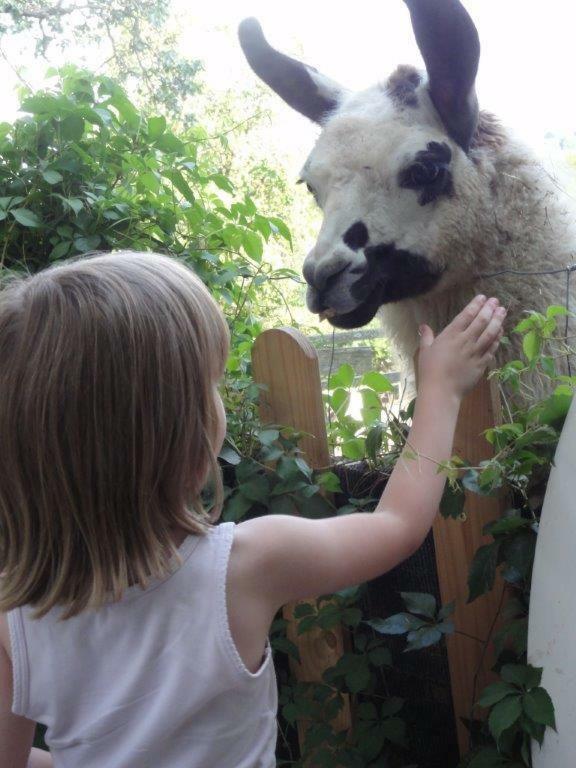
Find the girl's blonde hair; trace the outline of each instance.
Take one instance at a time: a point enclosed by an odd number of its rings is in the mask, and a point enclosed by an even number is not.
[[[211,523],[199,497],[209,471],[215,478],[217,512],[222,502],[222,487],[214,446],[218,423],[216,384],[222,374],[228,351],[229,335],[224,316],[202,282],[180,262],[158,254],[123,252],[84,258],[9,283],[0,295],[0,611],[28,604],[41,616],[57,605],[63,607],[63,619],[121,596],[128,584],[145,585],[150,578],[166,576],[175,548],[172,537],[175,529],[203,535]]]

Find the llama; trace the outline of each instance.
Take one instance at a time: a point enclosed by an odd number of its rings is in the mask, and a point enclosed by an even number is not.
[[[497,296],[508,309],[510,328],[527,308],[542,311],[549,305],[563,303],[566,297],[566,275],[526,275],[505,273],[563,270],[576,259],[576,226],[568,197],[533,155],[507,131],[493,115],[479,109],[474,85],[481,51],[476,27],[459,0],[406,0],[416,39],[425,62],[427,76],[410,66],[401,66],[386,80],[363,92],[351,93],[308,66],[270,47],[256,19],[244,19],[239,28],[240,43],[251,67],[282,99],[323,129],[300,175],[325,215],[316,244],[304,261],[308,308],[339,328],[356,328],[370,322],[377,312],[404,360],[411,360],[418,344],[418,326],[425,321],[437,332],[478,292]],[[572,281],[572,308],[576,291],[576,276]]]

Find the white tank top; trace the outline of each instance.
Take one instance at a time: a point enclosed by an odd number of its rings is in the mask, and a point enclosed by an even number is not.
[[[13,713],[47,725],[46,739],[56,768],[273,768],[275,761],[277,693],[270,647],[258,672],[251,673],[241,660],[230,633],[226,607],[226,572],[235,529],[232,523],[222,523],[203,537],[189,536],[178,550],[183,562],[165,579],[152,582],[146,590],[132,586],[120,601],[60,622],[57,609],[36,621],[27,607],[8,613],[14,680]]]

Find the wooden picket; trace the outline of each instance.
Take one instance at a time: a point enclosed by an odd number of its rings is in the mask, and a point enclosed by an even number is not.
[[[266,385],[260,399],[260,416],[264,424],[274,423],[292,427],[304,433],[299,445],[309,465],[314,469],[326,468],[330,463],[317,352],[304,335],[290,327],[265,331],[256,339],[252,354],[253,376],[256,383]],[[299,636],[293,614],[295,603],[285,607],[284,616],[288,622],[287,637],[298,647],[301,663],[291,660],[292,671],[298,681],[309,682],[321,682],[323,671],[337,663],[344,651],[344,635],[341,627],[329,630],[316,629]],[[344,706],[333,724],[337,730],[348,730],[351,725],[350,701],[346,696]],[[305,734],[305,724],[299,722],[298,727],[301,744]]]

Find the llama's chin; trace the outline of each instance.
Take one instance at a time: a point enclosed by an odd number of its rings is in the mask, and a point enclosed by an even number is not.
[[[339,314],[332,312],[326,314],[326,317],[331,325],[340,329],[350,329],[359,328],[364,326],[371,322],[381,305],[381,302],[378,296],[373,296],[350,312]]]

